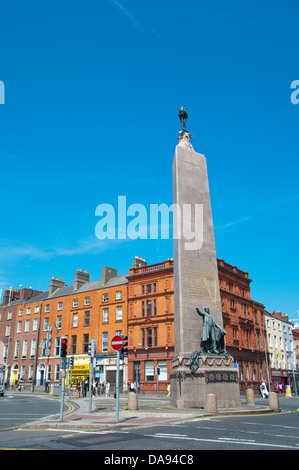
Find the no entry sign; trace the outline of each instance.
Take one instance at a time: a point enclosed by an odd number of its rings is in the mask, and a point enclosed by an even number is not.
[[[111,341],[111,345],[114,350],[120,350],[122,348],[123,344],[123,338],[121,336],[117,335],[113,337]]]

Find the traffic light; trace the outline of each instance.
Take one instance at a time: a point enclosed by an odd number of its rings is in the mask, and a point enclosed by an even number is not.
[[[123,345],[120,351],[120,354],[123,355],[127,353],[128,351],[127,347],[126,347],[128,344],[127,339],[128,341],[128,336],[121,335],[123,340]]]
[[[92,339],[88,344],[88,356],[94,358],[96,353],[96,340]]]
[[[60,357],[66,357],[67,355],[67,336],[65,336],[61,338],[60,351]]]
[[[74,356],[71,356],[70,359],[70,363],[69,361],[70,367],[71,368],[73,368],[74,364]]]

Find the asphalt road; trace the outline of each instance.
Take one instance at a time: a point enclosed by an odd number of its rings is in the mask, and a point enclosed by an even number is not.
[[[116,459],[126,458],[125,463],[133,468],[146,464],[171,463],[157,459],[173,458],[183,465],[198,464],[200,460],[199,451],[206,450],[299,450],[299,398],[280,398],[281,413],[227,417],[204,418],[191,421],[186,421],[175,424],[135,427],[123,427],[117,430],[110,430],[96,432],[92,431],[88,432],[77,429],[66,430],[48,429],[26,430],[19,425],[47,416],[46,415],[59,413],[60,402],[49,398],[44,399],[36,397],[14,395],[11,399],[8,395],[0,399],[0,449],[81,450],[101,450],[99,457],[99,463],[120,464]],[[256,403],[264,403],[261,399],[256,399]]]

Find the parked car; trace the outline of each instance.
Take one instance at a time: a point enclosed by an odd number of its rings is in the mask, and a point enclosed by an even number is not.
[[[4,396],[4,386],[0,381],[0,395],[3,396]]]

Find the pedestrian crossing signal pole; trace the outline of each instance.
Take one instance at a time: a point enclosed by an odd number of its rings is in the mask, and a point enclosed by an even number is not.
[[[93,376],[93,372],[94,360],[96,352],[96,340],[92,339],[90,343],[88,345],[88,354],[90,358],[90,370],[89,389],[89,411],[91,414],[92,410],[92,392]]]
[[[67,359],[66,357],[67,353],[67,340],[68,340],[67,336],[65,336],[61,338],[60,343],[60,355],[61,361],[60,366],[62,369],[62,383],[61,396],[60,417],[60,421],[63,421],[63,410],[64,406],[65,386],[65,375]]]
[[[116,381],[116,414],[115,421],[118,422],[119,420],[119,378],[120,360],[120,350],[118,350],[117,353],[117,362]]]
[[[117,357],[116,378],[116,412],[115,421],[118,422],[119,420],[119,379],[120,359],[121,351],[123,347],[124,343],[124,337],[120,335],[117,335],[112,338],[111,343],[112,348],[117,351]]]

